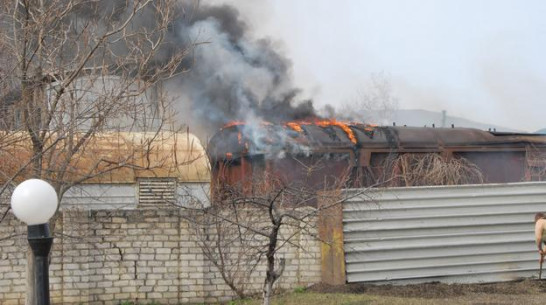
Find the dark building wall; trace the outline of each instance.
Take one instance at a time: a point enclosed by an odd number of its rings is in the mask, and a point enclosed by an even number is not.
[[[346,131],[334,126],[322,127],[305,125],[299,133],[289,130],[284,135],[282,127],[264,127],[262,134],[264,138],[271,139],[269,144],[261,142],[257,145],[240,126],[223,129],[209,143],[209,156],[211,161],[213,190],[218,187],[239,185],[249,187],[252,180],[261,179],[264,175],[272,175],[289,184],[299,183],[315,190],[344,187],[389,186],[404,186],[403,181],[395,179],[396,169],[390,168],[394,160],[406,154],[420,155],[436,154],[446,161],[463,158],[470,164],[475,165],[482,174],[484,183],[499,183],[542,180],[541,171],[546,173],[546,136],[531,134],[503,134],[464,128],[365,127],[349,125],[357,141],[352,143],[348,136],[344,138]],[[300,152],[301,147],[309,148],[305,153]],[[532,169],[529,164],[535,164]],[[277,139],[284,139],[282,143]],[[534,161],[530,161],[531,155]]]

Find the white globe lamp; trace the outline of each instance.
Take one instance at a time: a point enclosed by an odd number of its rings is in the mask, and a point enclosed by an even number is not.
[[[58,205],[58,198],[55,189],[48,183],[39,179],[30,179],[23,182],[16,187],[12,194],[11,201],[11,208],[16,217],[28,225],[28,241],[33,253],[35,290],[33,293],[35,297],[37,305],[50,305],[49,282],[49,262],[48,257],[53,241],[49,227],[49,220],[56,212]]]
[[[38,179],[30,179],[23,182],[16,187],[11,198],[11,208],[16,217],[28,225],[35,225],[47,223],[57,210],[58,200],[55,189],[48,182]]]

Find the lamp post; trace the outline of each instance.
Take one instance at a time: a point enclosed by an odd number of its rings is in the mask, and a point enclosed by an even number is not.
[[[28,225],[28,241],[34,255],[34,277],[35,289],[34,294],[37,305],[50,305],[49,288],[49,270],[48,257],[53,241],[50,231],[48,222],[57,210],[58,200],[56,192],[50,184],[42,180],[36,179],[30,179],[23,182],[16,187],[11,198],[11,208],[16,217]]]

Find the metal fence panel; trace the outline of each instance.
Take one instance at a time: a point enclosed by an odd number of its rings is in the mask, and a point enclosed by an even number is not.
[[[346,190],[344,195],[350,199],[344,204],[344,244],[347,278],[347,282],[379,282],[410,283],[435,281],[450,282],[491,282],[512,280],[520,278],[538,276],[538,255],[534,241],[534,213],[546,210],[546,182],[503,184],[398,188],[362,190]]]

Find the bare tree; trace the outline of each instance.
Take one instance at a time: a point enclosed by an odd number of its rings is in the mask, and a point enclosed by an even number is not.
[[[395,112],[398,108],[398,99],[394,94],[392,86],[387,76],[383,73],[371,74],[370,80],[357,89],[355,96],[347,101],[339,114],[349,120],[385,125],[391,123]]]
[[[257,293],[256,278],[260,278],[260,272],[264,272],[261,290],[264,305],[270,304],[276,282],[282,277],[287,261],[284,256],[288,249],[305,251],[306,244],[301,240],[318,241],[317,226],[317,216],[321,209],[329,209],[330,205],[317,208],[319,197],[317,190],[310,187],[306,181],[292,181],[288,183],[274,174],[265,173],[251,181],[243,181],[238,185],[222,185],[212,192],[217,192],[215,200],[209,208],[201,210],[197,209],[190,213],[189,221],[193,228],[198,242],[206,258],[217,270],[226,284],[241,298]],[[345,183],[345,178],[341,176],[339,181],[333,185],[329,185],[329,189],[338,189]],[[343,202],[336,197],[331,205]]]
[[[0,195],[16,185],[18,181],[31,177],[46,179],[56,188],[60,198],[71,186],[121,168],[150,169],[152,162],[135,162],[135,160],[151,160],[147,156],[165,137],[165,130],[176,131],[169,99],[162,89],[162,81],[184,71],[180,64],[191,50],[192,45],[171,47],[167,38],[172,28],[172,21],[187,13],[176,0],[91,1],[87,0],[54,0],[48,1],[14,0],[0,3],[0,112],[4,118],[0,135],[0,155],[2,162],[0,169]],[[118,154],[102,154],[96,143],[109,146],[109,151],[119,150]],[[121,132],[147,131],[146,137],[136,138],[129,133],[121,136]],[[10,208],[4,205],[0,221]],[[30,293],[26,299],[30,305],[33,301]]]

